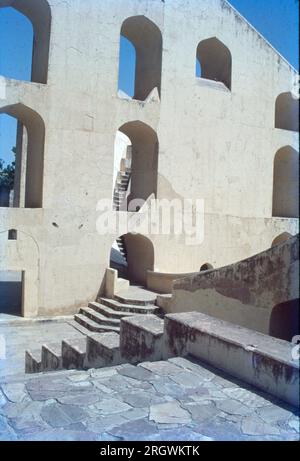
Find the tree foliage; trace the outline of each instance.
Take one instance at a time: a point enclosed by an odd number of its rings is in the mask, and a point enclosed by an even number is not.
[[[5,163],[0,157],[0,186],[9,187],[7,188],[13,189],[14,185],[15,169],[15,162],[14,160],[11,164],[5,165]],[[12,151],[15,153],[15,147]]]

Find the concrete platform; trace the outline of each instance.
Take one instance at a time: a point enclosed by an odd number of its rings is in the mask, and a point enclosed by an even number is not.
[[[51,344],[56,343],[60,346],[62,338],[69,339],[82,338],[86,337],[72,326],[71,322],[61,319],[51,321],[47,320],[41,321],[14,321],[10,322],[6,321],[0,324],[0,334],[4,338],[6,346],[6,360],[0,360],[0,383],[8,379],[14,379],[15,376],[25,376],[24,362],[25,352],[26,349],[31,350],[35,353],[38,349],[40,356],[42,347],[45,343]]]

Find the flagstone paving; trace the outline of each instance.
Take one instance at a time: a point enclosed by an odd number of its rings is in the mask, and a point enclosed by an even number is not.
[[[0,383],[0,440],[81,440],[94,441],[135,440],[154,441],[165,440],[200,441],[223,440],[299,440],[299,414],[297,410],[263,393],[255,391],[243,383],[237,381],[219,371],[192,359],[175,358],[161,362],[145,363],[135,366],[127,364],[103,369],[83,371],[64,371],[34,375],[20,374],[18,358],[16,364],[17,373],[13,374],[13,356],[9,354],[11,361],[7,377],[2,373]],[[57,326],[53,331],[57,334]]]

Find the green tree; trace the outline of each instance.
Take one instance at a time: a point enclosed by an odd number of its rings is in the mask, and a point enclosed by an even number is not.
[[[5,162],[0,157],[0,186],[9,187],[7,188],[13,189],[14,185],[15,169],[15,161],[12,162],[12,163],[5,166]],[[16,153],[16,149],[15,147],[11,150],[14,154]]]

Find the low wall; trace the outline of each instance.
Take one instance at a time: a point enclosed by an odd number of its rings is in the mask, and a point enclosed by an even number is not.
[[[299,360],[293,358],[293,344],[226,322],[217,319],[197,312],[166,315],[165,319],[164,342],[165,356],[170,357],[191,355],[213,366],[222,370],[239,379],[295,406],[299,407]]]
[[[118,271],[114,269],[110,268],[109,267],[106,271],[105,276],[105,286],[104,293],[106,297],[111,298],[120,291],[129,287],[129,281],[121,278],[118,278]]]
[[[197,311],[255,330],[287,340],[299,333],[299,284],[298,280],[299,274],[299,236],[295,236],[286,241],[248,259],[219,269],[197,274],[174,282],[173,297],[168,306],[170,312],[182,312]]]
[[[173,288],[173,282],[176,280],[181,279],[188,276],[193,276],[197,273],[183,273],[179,274],[154,272],[149,270],[147,273],[147,288],[154,291],[158,293],[167,294],[172,292]]]

